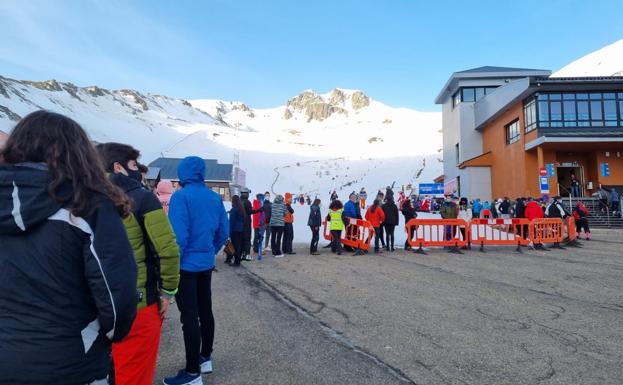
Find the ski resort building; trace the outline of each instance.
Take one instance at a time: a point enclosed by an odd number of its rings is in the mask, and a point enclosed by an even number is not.
[[[480,67],[452,74],[434,102],[442,105],[443,137],[444,188],[446,193],[486,200],[501,197],[537,196],[544,194],[569,196],[572,175],[580,182],[580,196],[589,196],[602,185],[606,188],[623,186],[623,77],[551,78],[548,70],[497,67]]]
[[[204,179],[206,186],[210,188],[221,196],[224,201],[230,201],[233,194],[237,194],[240,188],[245,185],[238,185],[236,176],[245,171],[236,168],[231,164],[219,164],[217,160],[213,159],[204,159],[205,167],[205,174]],[[178,158],[158,158],[149,164],[149,170],[147,176],[147,180],[155,184],[162,179],[169,179],[175,184],[179,182],[179,178],[177,174],[177,168],[182,159]]]

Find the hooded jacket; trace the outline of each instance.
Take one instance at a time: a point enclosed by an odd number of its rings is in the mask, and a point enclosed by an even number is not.
[[[205,163],[201,158],[193,156],[182,160],[178,167],[178,177],[183,188],[173,195],[170,202],[169,218],[175,232],[181,255],[180,266],[181,270],[192,272],[206,271],[215,268],[215,255],[225,244],[229,236],[229,221],[221,197],[204,185]]]
[[[157,197],[151,192],[143,188],[139,182],[122,174],[112,174],[110,180],[130,197],[132,204],[132,214],[123,220],[134,254],[138,270],[137,288],[139,292],[139,309],[159,302],[160,291],[173,296],[177,291],[179,279],[180,254],[171,225]]]
[[[65,205],[52,199],[47,191],[51,178],[44,164],[5,165],[0,166],[0,294],[0,384],[39,384],[54,385],[85,384],[107,377],[110,363],[111,342],[121,340],[130,330],[136,311],[138,296],[136,289],[137,268],[122,220],[110,200],[104,196],[93,214],[87,217],[73,216]],[[61,196],[72,196],[71,186],[65,185]]]
[[[349,200],[344,205],[343,211],[343,215],[348,218],[361,219],[362,219],[361,214],[360,207],[361,206]]]
[[[524,213],[526,218],[530,220],[531,221],[538,218],[543,218],[544,214],[542,209],[539,204],[535,201],[529,201],[526,205]]]
[[[168,214],[169,206],[170,199],[173,194],[173,183],[169,180],[161,180],[157,186],[156,192],[159,200],[165,213]]]
[[[284,219],[287,211],[283,196],[277,195],[274,201],[271,206],[270,226],[282,227],[286,224]]]

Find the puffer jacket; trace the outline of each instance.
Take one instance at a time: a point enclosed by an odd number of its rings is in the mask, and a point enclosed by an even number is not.
[[[82,385],[106,378],[110,365],[111,343],[122,339],[129,332],[135,316],[138,297],[136,288],[137,266],[121,219],[110,200],[102,196],[100,204],[92,215],[85,217],[73,216],[65,205],[52,199],[47,192],[51,177],[45,164],[23,164],[19,165],[0,165],[0,297],[0,384]],[[60,196],[72,196],[71,185],[64,185]]]
[[[191,156],[182,160],[177,169],[179,180],[183,187],[172,196],[170,204],[169,218],[173,227],[180,250],[180,270],[192,272],[208,271],[215,267],[215,255],[225,244],[229,237],[229,223],[221,196],[204,185],[205,164],[202,158]]]
[[[170,200],[173,193],[173,183],[169,180],[161,180],[158,184],[156,190],[157,195],[160,202],[165,213],[168,214]]]
[[[124,224],[133,249],[138,270],[137,288],[140,294],[138,307],[142,308],[158,302],[160,297],[160,291],[170,295],[176,294],[179,282],[180,258],[179,250],[173,230],[167,217],[157,197],[151,192],[143,188],[139,182],[122,174],[113,174],[110,180],[130,197],[132,204],[132,214],[124,219]]]
[[[287,211],[283,196],[277,195],[274,201],[271,206],[270,226],[282,227],[286,224],[284,219]]]

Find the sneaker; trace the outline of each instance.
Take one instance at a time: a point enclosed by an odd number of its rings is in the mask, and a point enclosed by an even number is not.
[[[275,255],[274,258],[282,258],[286,256],[283,254],[278,254],[280,255]]]
[[[212,363],[211,359],[200,356],[200,366],[201,374],[207,374],[212,373],[213,369],[212,367]]]
[[[184,370],[180,370],[176,376],[172,377],[168,377],[163,379],[163,385],[203,385],[203,382],[200,373],[194,374],[190,374]]]
[[[253,261],[255,258],[250,255],[246,255],[244,259],[246,261]]]

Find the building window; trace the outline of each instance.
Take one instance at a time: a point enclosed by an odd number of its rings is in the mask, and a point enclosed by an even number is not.
[[[536,102],[536,98],[532,98],[528,99],[524,106],[524,117],[525,127],[524,132],[527,133],[533,130],[537,127],[537,115]]]
[[[546,128],[553,127],[623,127],[623,92],[608,92],[604,93],[598,92],[580,93],[568,92],[566,93],[542,93],[537,95],[537,107],[538,127]],[[526,132],[528,132],[528,119],[526,115]],[[531,99],[527,99],[524,109],[526,108]]]
[[[510,144],[514,143],[518,141],[520,137],[519,120],[516,120],[506,126],[506,144]]]
[[[457,165],[460,164],[460,155],[459,148],[459,144],[458,142],[455,146],[455,151],[456,163]]]
[[[455,107],[462,102],[473,102],[477,101],[481,99],[486,95],[492,92],[498,87],[468,87],[460,88],[453,96],[453,107]]]

